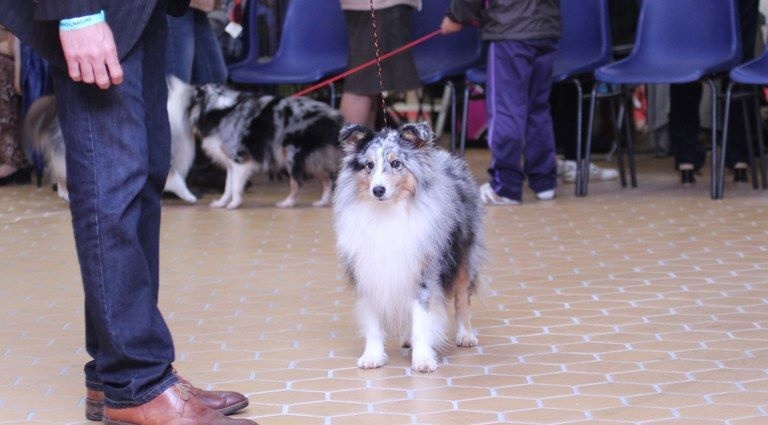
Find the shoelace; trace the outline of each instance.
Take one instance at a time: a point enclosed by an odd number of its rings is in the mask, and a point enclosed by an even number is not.
[[[191,398],[190,394],[191,390],[191,385],[180,382],[176,384],[177,390],[184,401],[189,401],[190,397]]]

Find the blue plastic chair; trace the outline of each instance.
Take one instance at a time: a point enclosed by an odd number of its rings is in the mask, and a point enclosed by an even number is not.
[[[466,27],[457,33],[448,35],[440,35],[414,47],[413,54],[421,84],[426,86],[443,81],[450,90],[451,102],[451,122],[456,124],[456,89],[450,79],[463,76],[468,69],[477,63],[480,58],[482,45],[479,30],[474,27]],[[428,0],[422,2],[422,9],[414,14],[413,26],[414,30],[414,39],[432,32],[440,27],[443,18],[450,5],[450,0]],[[451,131],[451,150],[456,151],[456,131]]]
[[[324,78],[344,71],[347,67],[347,35],[345,18],[338,0],[291,0],[288,4],[286,15],[282,30],[282,37],[275,56],[267,62],[260,64],[254,63],[232,69],[230,75],[231,80],[237,83],[270,85],[279,84],[305,84],[317,82]],[[336,93],[335,86],[331,84],[331,104],[335,105]]]
[[[561,38],[558,45],[558,51],[553,70],[553,83],[573,83],[576,87],[579,100],[577,111],[577,162],[581,163],[582,141],[582,120],[583,108],[582,101],[584,97],[581,80],[585,76],[590,76],[595,69],[612,61],[609,14],[607,0],[562,0],[560,5],[562,18],[561,31]],[[465,74],[466,82],[461,133],[460,152],[464,154],[466,139],[467,109],[470,89],[473,85],[486,84],[485,66],[472,68]],[[579,174],[577,173],[576,193],[579,194]]]
[[[768,188],[767,164],[764,149],[762,117],[760,115],[760,105],[759,100],[760,86],[768,85],[768,47],[760,57],[736,67],[730,71],[730,80],[726,92],[723,137],[721,148],[720,160],[717,172],[717,199],[723,198],[725,167],[725,155],[727,147],[730,111],[733,95],[733,89],[737,84],[744,85],[751,85],[753,90],[745,94],[752,97],[754,101],[754,105],[761,173],[761,181],[763,189]],[[752,180],[755,188],[757,189],[754,163],[752,169]],[[749,156],[753,158],[751,139],[748,140]],[[743,106],[745,120],[747,119],[746,104],[744,101]]]
[[[712,156],[714,165],[717,154],[717,90],[713,78],[728,71],[739,63],[741,56],[741,47],[737,3],[732,0],[644,0],[641,8],[636,38],[633,50],[627,58],[600,68],[595,72],[596,79],[603,82],[621,85],[627,112],[631,110],[625,85],[651,83],[686,83],[704,80],[710,85],[712,109]],[[633,188],[637,186],[632,132],[628,112],[625,116],[625,130],[627,134]],[[711,195],[714,200],[717,194],[716,167],[712,167]]]

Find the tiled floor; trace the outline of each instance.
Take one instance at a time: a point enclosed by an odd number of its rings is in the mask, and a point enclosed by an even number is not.
[[[589,198],[573,198],[571,185],[562,184],[555,202],[537,202],[528,192],[523,206],[489,208],[485,224],[492,263],[484,272],[493,290],[473,308],[480,343],[477,348],[448,350],[436,374],[411,373],[406,355],[393,341],[388,366],[363,372],[354,365],[363,343],[356,334],[350,293],[335,253],[330,210],[305,207],[284,211],[270,207],[286,192],[287,184],[256,179],[241,210],[209,210],[210,194],[194,207],[173,200],[166,203],[162,233],[162,307],[177,344],[177,370],[201,387],[236,389],[250,395],[251,406],[241,414],[267,424],[626,424],[630,423],[763,425],[768,423],[768,193],[728,183],[724,201],[709,200],[707,175],[692,187],[680,188],[669,159],[640,158],[639,189],[621,189],[616,181],[592,184]],[[52,191],[25,186],[0,189],[0,423],[85,423],[81,365],[84,361],[82,298],[68,212]],[[469,157],[480,178],[489,156],[486,151],[471,151]]]

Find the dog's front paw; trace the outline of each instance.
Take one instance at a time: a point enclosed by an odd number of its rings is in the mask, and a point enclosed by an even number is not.
[[[456,341],[456,345],[460,347],[473,347],[478,344],[478,340],[475,335],[469,332],[461,332],[457,334]]]
[[[295,206],[295,201],[288,199],[286,199],[276,204],[276,207],[279,208],[291,208]]]
[[[215,208],[223,208],[226,204],[228,200],[224,199],[220,199],[210,203],[210,207]]]
[[[319,199],[321,200],[314,201],[312,204],[313,207],[329,207],[330,205],[330,201],[325,199]]]
[[[364,369],[372,369],[382,367],[386,363],[387,359],[386,353],[365,353],[358,359],[357,364],[359,368]]]
[[[233,200],[226,205],[226,209],[231,210],[236,209],[241,205],[242,201],[237,200]]]
[[[423,373],[434,372],[438,367],[437,361],[434,357],[430,357],[418,358],[414,357],[412,361],[412,368],[414,371]]]

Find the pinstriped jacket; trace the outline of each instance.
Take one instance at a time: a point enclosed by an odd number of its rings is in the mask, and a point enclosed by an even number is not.
[[[63,19],[84,16],[96,13],[101,9],[105,10],[106,20],[112,30],[118,53],[121,59],[129,52],[143,31],[150,16],[158,2],[165,3],[168,13],[177,16],[184,13],[189,4],[189,0],[0,0],[0,23],[6,27],[24,43],[30,46],[51,63],[62,68],[66,68],[58,33],[58,20]]]

